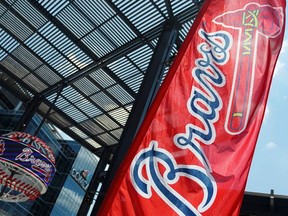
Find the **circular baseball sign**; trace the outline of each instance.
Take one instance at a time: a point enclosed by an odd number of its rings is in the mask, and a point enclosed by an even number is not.
[[[40,139],[27,133],[19,132],[11,132],[11,133],[0,136],[0,201],[17,202],[25,201],[29,199],[35,200],[36,198],[45,193],[55,173],[55,158],[50,148]]]

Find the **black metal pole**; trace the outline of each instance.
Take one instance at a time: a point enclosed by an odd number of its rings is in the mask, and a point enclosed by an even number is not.
[[[42,101],[38,99],[40,98],[34,96],[34,97],[29,103],[26,109],[20,119],[16,126],[14,127],[14,131],[19,131],[23,132],[26,128],[28,124],[29,123],[36,112],[41,102]]]
[[[100,192],[92,212],[92,215],[96,215],[100,207],[106,193],[119,167],[131,144],[138,129],[141,124],[148,109],[155,95],[157,90],[161,83],[166,64],[169,60],[170,54],[177,37],[179,25],[178,20],[174,19],[167,20],[164,24],[163,29],[149,65],[140,89],[136,99],[133,105],[133,108],[129,117],[126,125],[120,140],[111,164]]]
[[[52,108],[52,106],[54,106],[57,101],[59,97],[61,92],[62,92],[63,88],[63,85],[62,88],[58,91],[56,96],[53,101],[46,113],[43,117],[43,118],[37,128],[35,132],[34,131],[34,136],[38,136],[37,135],[45,121],[48,116],[49,115]]]
[[[99,162],[93,175],[90,182],[83,199],[80,207],[78,211],[77,216],[80,216],[87,215],[87,211],[88,212],[97,191],[96,191],[100,183],[103,183],[103,178],[102,174],[105,173],[105,169],[107,165],[110,161],[111,153],[112,153],[110,148],[104,147],[103,151],[100,158]]]
[[[275,198],[274,191],[275,190],[271,189],[270,194],[270,214],[273,215],[274,215]]]

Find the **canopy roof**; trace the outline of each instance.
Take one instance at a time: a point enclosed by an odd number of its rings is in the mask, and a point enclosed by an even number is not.
[[[180,25],[168,62],[164,62],[164,72],[161,78],[163,80],[173,58],[177,52],[196,16],[203,1],[161,0],[126,1],[122,0],[101,0],[97,1],[67,0],[52,1],[46,0],[3,0],[0,4],[0,85],[12,92],[28,106],[33,98],[38,104],[37,111],[58,127],[91,151],[97,154],[97,149],[107,146],[117,146],[135,102],[153,54],[155,50],[165,22],[171,19],[176,19]]]

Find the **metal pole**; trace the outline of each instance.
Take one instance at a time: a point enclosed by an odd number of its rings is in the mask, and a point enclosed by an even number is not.
[[[27,109],[25,111],[21,117],[18,123],[14,128],[14,131],[24,131],[29,123],[36,112],[41,102],[42,101],[38,99],[40,98],[34,96],[34,97],[28,105]]]
[[[96,215],[100,207],[106,193],[119,167],[131,144],[138,129],[141,124],[148,109],[161,83],[166,64],[169,60],[170,54],[177,37],[179,25],[177,19],[170,19],[165,23],[156,48],[149,65],[145,76],[138,94],[136,99],[133,105],[133,108],[129,117],[123,133],[121,137],[110,167],[109,169],[93,210],[91,215]]]
[[[42,120],[34,133],[34,136],[38,136],[37,135],[45,121],[49,114],[52,108],[52,106],[54,106],[57,101],[59,97],[61,92],[62,92],[63,88],[63,85],[62,87],[57,93],[56,97],[54,99],[52,104],[47,111],[45,115],[44,115]]]
[[[274,196],[275,198],[274,194],[274,190],[272,189],[271,189],[270,194],[270,214],[273,215],[274,215],[274,207],[275,203]]]
[[[100,160],[94,173],[92,177],[90,182],[83,199],[80,207],[78,211],[77,216],[80,216],[87,215],[87,214],[95,196],[96,192],[97,189],[100,183],[103,183],[103,178],[102,174],[105,173],[105,169],[107,165],[110,161],[111,154],[111,150],[109,148],[105,147],[101,155]]]

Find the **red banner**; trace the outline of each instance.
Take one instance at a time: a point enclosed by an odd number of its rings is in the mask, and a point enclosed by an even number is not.
[[[180,50],[145,120],[115,178],[104,200],[99,215],[210,215],[225,215],[230,216],[239,214],[247,178],[264,113],[273,72],[283,40],[286,0],[243,0],[239,1],[231,0],[206,0],[199,15]]]

